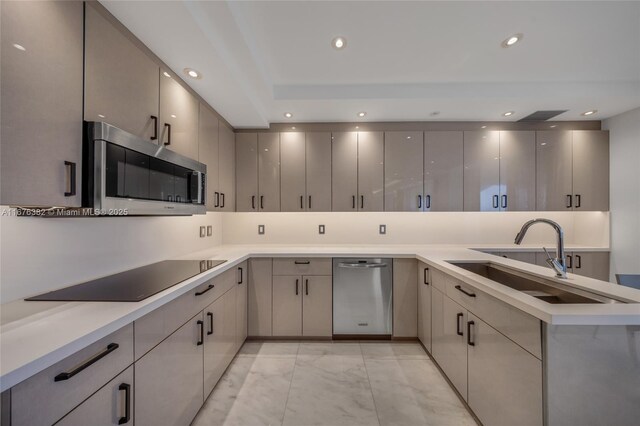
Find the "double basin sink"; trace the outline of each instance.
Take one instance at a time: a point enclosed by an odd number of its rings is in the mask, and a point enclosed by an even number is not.
[[[624,303],[624,302],[598,294],[590,292],[551,280],[529,274],[525,272],[491,262],[461,262],[449,261],[448,263],[531,296],[542,301],[552,304],[591,304],[614,303]]]

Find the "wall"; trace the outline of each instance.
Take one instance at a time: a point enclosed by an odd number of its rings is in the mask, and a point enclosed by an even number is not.
[[[209,213],[205,216],[175,217],[122,217],[100,218],[35,218],[8,216],[0,216],[0,304],[36,294],[155,262],[172,258],[221,244],[222,213]],[[200,225],[213,225],[213,237],[199,238]]]
[[[224,213],[223,244],[394,244],[460,244],[479,247],[491,244],[513,244],[514,237],[525,221],[538,217],[550,218],[560,223],[564,227],[566,244],[608,248],[609,239],[609,214],[605,212],[484,212],[480,213],[462,212],[432,212],[428,213],[410,212],[384,212],[368,213],[364,212],[290,213]],[[525,244],[555,246],[556,237],[552,228],[544,225],[536,225],[527,233]],[[387,235],[380,235],[377,230],[380,224],[387,224]],[[320,236],[317,229],[319,224],[325,224],[326,234]],[[258,224],[266,225],[265,235],[258,235]]]
[[[615,273],[640,274],[640,108],[638,108],[603,121],[603,129],[610,130],[610,205],[611,227],[611,276],[613,281]]]

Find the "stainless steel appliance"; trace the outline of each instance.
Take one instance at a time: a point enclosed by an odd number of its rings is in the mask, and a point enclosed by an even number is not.
[[[98,301],[121,302],[138,302],[221,264],[226,260],[168,260],[148,265],[61,289],[25,299],[29,301]]]
[[[163,146],[141,139],[122,130],[103,122],[86,122],[85,127],[83,174],[83,205],[95,209],[97,214],[108,215],[189,215],[206,213],[205,200],[206,165],[178,154]]]
[[[387,336],[392,335],[392,258],[333,258],[333,335],[364,335]]]

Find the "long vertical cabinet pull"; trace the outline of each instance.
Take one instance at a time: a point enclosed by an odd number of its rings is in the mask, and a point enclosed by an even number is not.
[[[295,284],[295,292],[296,296],[299,295],[299,279],[296,279]]]
[[[64,161],[65,167],[68,171],[69,185],[69,190],[64,192],[64,197],[75,196],[76,194],[76,163],[74,162]]]
[[[304,197],[302,194],[300,197],[300,209],[303,210],[304,208]]]
[[[150,138],[150,140],[157,140],[158,138],[158,117],[153,115],[149,117],[153,120],[154,123],[153,124],[154,133]]]
[[[198,320],[197,323],[199,330],[199,339],[197,342],[197,346],[203,345],[204,341],[204,324],[202,320]]]
[[[577,255],[577,254],[575,255],[576,261],[576,269],[581,269],[581,255]]]
[[[308,198],[308,209],[311,210],[311,205],[312,207],[311,200],[311,195],[309,195]]]
[[[567,262],[566,267],[570,269],[571,268],[573,268],[572,255],[566,255],[566,260]]]
[[[131,385],[126,383],[119,384],[118,390],[125,392],[124,398],[125,404],[125,411],[124,416],[119,418],[118,423],[120,425],[128,423],[131,419]]]
[[[167,146],[171,144],[171,124],[167,123],[164,123],[164,125],[167,130],[167,139],[165,143],[164,141],[164,145],[168,145]]]
[[[499,196],[497,195],[493,195],[493,208],[499,208]]]
[[[567,194],[566,199],[566,208],[572,208],[572,196],[571,194]]]
[[[251,200],[252,209],[255,210],[256,208],[255,202],[256,200],[256,196],[254,195],[252,195]]]
[[[352,209],[356,209],[356,197],[354,194],[352,197]]]
[[[220,199],[219,194],[220,196],[219,192],[214,192],[214,197],[215,201],[214,203],[214,207],[219,207],[220,203]]]
[[[506,209],[508,204],[507,203],[507,196],[508,195],[504,194],[502,196],[502,208]]]
[[[212,335],[213,333],[213,313],[209,312],[206,313],[208,314],[206,314],[209,321],[209,328],[207,332],[207,335]]]
[[[262,195],[260,195],[260,209],[263,210],[264,208],[264,196]]]
[[[423,281],[425,285],[429,285],[428,279],[427,276],[429,269],[430,268],[424,268],[423,271]]]
[[[308,296],[309,294],[309,280],[307,279],[305,279],[305,295]]]
[[[238,268],[239,274],[239,279],[237,283],[238,284],[242,284],[243,282],[243,268],[241,267]]]
[[[360,208],[363,209],[364,207],[364,195],[361,195],[361,201]]]
[[[223,193],[221,193],[221,201],[220,208],[224,208],[225,206],[225,194]]]
[[[473,321],[468,321],[467,324],[467,342],[469,346],[475,346],[475,342],[476,341],[472,340],[472,330],[475,324],[475,322]]]
[[[418,195],[418,208],[419,210],[422,209],[422,195]]]
[[[581,206],[581,195],[579,194],[575,194],[576,202],[575,206],[576,208],[580,208]]]
[[[461,323],[461,319],[462,319],[464,314],[462,313],[457,313],[456,318],[456,333],[457,335],[462,336],[464,335],[462,329]]]
[[[425,207],[426,209],[430,209],[431,207],[431,197],[430,195],[426,195],[425,198]]]

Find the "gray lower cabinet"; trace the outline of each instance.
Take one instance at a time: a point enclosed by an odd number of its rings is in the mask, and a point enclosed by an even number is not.
[[[303,305],[302,312],[303,316],[302,329],[302,335],[310,337],[331,337],[333,332],[332,323],[332,308],[333,304],[332,291],[332,276],[302,276]]]
[[[356,200],[358,193],[358,132],[333,132],[332,138],[332,211],[357,211],[357,206]]]
[[[198,136],[199,102],[181,83],[177,81],[177,77],[169,70],[161,68],[160,87],[159,143],[163,145],[168,149],[191,159],[198,159]]]
[[[418,299],[418,310],[417,314],[418,318],[418,337],[427,350],[431,352],[432,348],[432,341],[431,337],[432,329],[432,302],[431,300],[432,294],[429,269],[428,265],[422,262],[418,262],[418,277],[417,281]]]
[[[423,197],[424,174],[423,132],[384,132],[384,177],[385,181],[384,194],[385,211],[419,211],[423,209],[424,202]]]
[[[88,121],[104,121],[128,132],[148,140],[159,142],[160,72],[160,68],[131,38],[126,36],[124,27],[115,21],[103,7],[92,2],[86,2],[85,21],[85,61],[84,82],[85,86],[84,119]]]
[[[256,337],[261,336],[272,336],[272,300],[273,260],[270,258],[253,258],[248,261],[247,306],[248,315],[247,320],[248,321],[247,330],[248,336]]]
[[[237,133],[235,137],[236,171],[236,210],[240,212],[258,211],[258,139],[256,133]]]
[[[5,205],[77,207],[81,205],[81,175],[83,80],[83,3],[63,1],[35,2],[4,1],[0,3],[1,31],[1,69],[0,74],[1,96],[0,159],[0,204]],[[75,168],[75,182],[71,180]]]
[[[311,132],[306,134],[306,186],[307,202],[306,206],[308,211],[331,211],[332,193],[331,195],[332,181],[332,154],[331,133],[327,132]]]
[[[468,313],[465,332],[469,333],[467,346],[468,354],[468,404],[484,425],[523,425],[539,426],[543,425],[542,376],[542,362],[471,313]]]
[[[272,318],[273,336],[302,336],[302,301],[303,293],[301,276],[273,276],[273,307]]]
[[[418,262],[414,259],[406,258],[393,258],[393,336],[396,337],[414,338],[418,336],[418,288],[416,277],[418,274]]]
[[[575,210],[590,211],[609,211],[609,131],[573,131],[573,192],[574,196],[573,205]]]
[[[134,399],[134,367],[130,366],[63,418],[56,424],[61,426],[114,425],[133,425],[133,412],[135,404]]]
[[[281,186],[280,190],[281,196],[281,210],[286,212],[305,211],[307,206],[306,185],[306,154],[305,133],[301,132],[284,132],[280,134],[280,162]]]
[[[238,276],[236,296],[236,339],[235,348],[238,351],[246,339],[248,334],[248,262],[246,261],[238,266]]]
[[[384,134],[381,132],[358,132],[358,198],[357,202],[359,211],[384,211]]]
[[[225,304],[224,295],[215,301],[204,310],[205,331],[204,344],[204,397],[206,398],[211,392],[223,373],[226,367],[225,361],[227,355],[225,341]]]
[[[235,149],[235,135],[232,128],[220,121],[219,124],[219,135],[218,190],[220,194],[219,210],[230,212],[235,211],[236,205],[235,196],[236,198],[236,165],[235,161],[236,157]]]
[[[463,131],[433,131],[424,133],[424,192],[423,211],[463,211]]]
[[[200,312],[143,357],[135,363],[135,424],[139,426],[172,425],[188,425],[199,410],[203,402],[203,339],[204,324],[203,313]]]
[[[206,193],[205,202],[207,211],[215,211],[219,209],[220,203],[219,178],[219,121],[214,112],[209,107],[202,103],[199,104],[198,140],[198,161],[207,165],[206,178]]]

